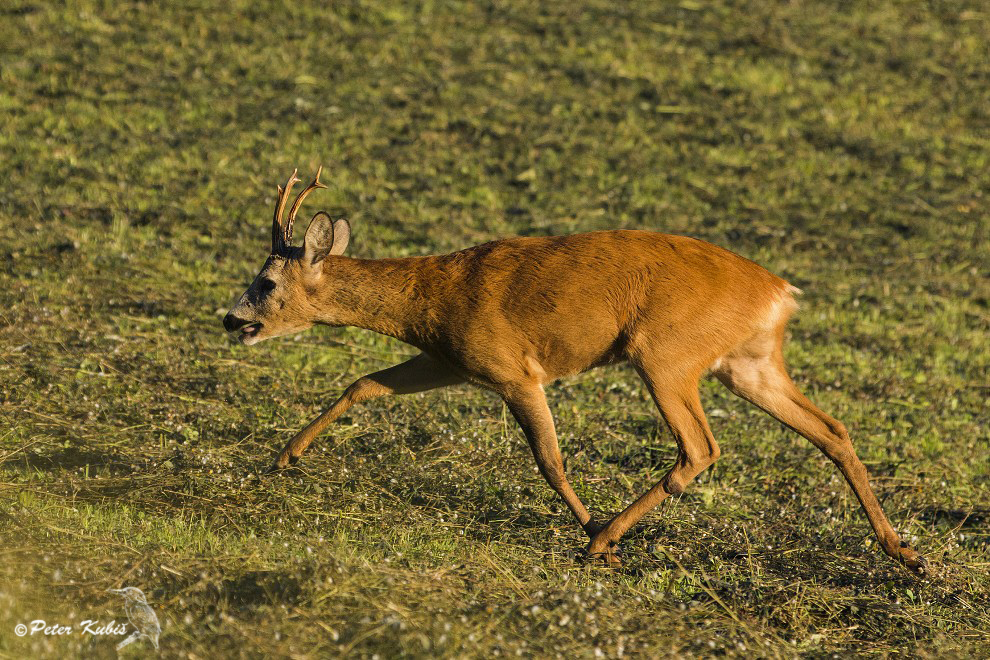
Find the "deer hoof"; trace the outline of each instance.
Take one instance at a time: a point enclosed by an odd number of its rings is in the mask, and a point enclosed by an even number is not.
[[[606,568],[617,568],[622,565],[621,556],[613,549],[600,553],[588,554],[590,560],[603,564]]]
[[[593,549],[590,547],[585,550],[583,555],[586,562],[602,564],[607,567],[614,568],[622,565],[621,557],[617,545],[613,544],[602,550]]]
[[[926,577],[931,575],[931,573],[927,560],[915,550],[905,541],[900,541],[899,545],[896,550],[895,558],[911,572],[918,577]]]
[[[282,470],[292,465],[295,465],[299,460],[299,458],[288,454],[282,453],[273,465],[267,470],[266,474],[271,474]]]
[[[901,561],[906,568],[918,577],[929,577],[931,573],[928,562],[924,557],[916,552],[912,551],[913,555],[909,556],[902,555]]]

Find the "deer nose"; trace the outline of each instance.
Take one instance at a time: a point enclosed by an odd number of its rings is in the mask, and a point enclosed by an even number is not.
[[[248,324],[249,321],[236,316],[231,313],[227,313],[223,320],[223,326],[227,332],[232,332]]]

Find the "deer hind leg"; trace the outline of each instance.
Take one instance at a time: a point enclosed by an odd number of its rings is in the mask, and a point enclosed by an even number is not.
[[[319,433],[355,404],[369,399],[387,395],[415,393],[463,382],[462,378],[428,356],[421,354],[403,363],[365,376],[352,383],[334,404],[293,437],[283,449],[271,470],[281,469],[296,461]]]
[[[809,440],[825,454],[841,471],[858,499],[884,552],[920,576],[926,574],[927,561],[900,538],[890,523],[869,483],[867,471],[855,452],[849,434],[842,423],[823,412],[801,393],[786,372],[779,339],[781,331],[777,330],[754,338],[722,359],[714,373],[718,379],[737,395],[753,403],[790,428]]]
[[[614,551],[618,540],[648,512],[670,495],[680,494],[695,477],[717,460],[720,452],[706,419],[698,393],[698,379],[694,377],[686,378],[676,384],[664,379],[668,374],[653,373],[648,367],[638,364],[637,369],[678,444],[678,454],[674,465],[656,485],[611,520],[593,537],[587,548],[588,554],[593,557],[599,557],[612,564],[620,563]]]

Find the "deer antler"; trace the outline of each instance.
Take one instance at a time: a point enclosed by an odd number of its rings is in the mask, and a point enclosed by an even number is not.
[[[327,188],[327,186],[319,181],[320,174],[322,173],[322,164],[318,169],[313,181],[297,196],[292,205],[289,212],[284,232],[284,238],[286,246],[290,244],[293,230],[293,226],[297,213],[308,194],[314,190],[320,188]]]
[[[272,234],[272,254],[282,254],[289,245],[282,223],[282,216],[289,192],[294,184],[301,180],[297,177],[298,170],[296,169],[288,180],[284,188],[281,185],[277,186],[278,195],[273,219]],[[288,235],[291,239],[291,220]]]

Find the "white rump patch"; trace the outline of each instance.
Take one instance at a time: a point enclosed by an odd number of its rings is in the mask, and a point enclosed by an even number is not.
[[[761,326],[769,330],[775,328],[795,311],[798,303],[794,300],[793,295],[801,293],[801,290],[788,283],[783,290],[780,290],[768,310]]]

